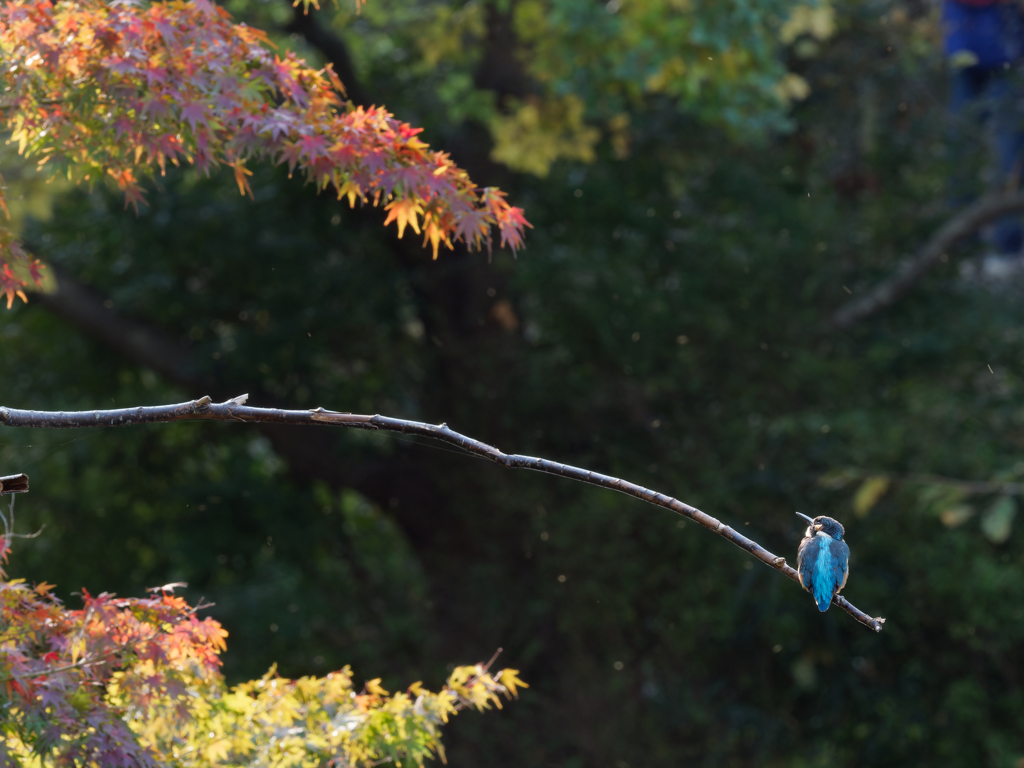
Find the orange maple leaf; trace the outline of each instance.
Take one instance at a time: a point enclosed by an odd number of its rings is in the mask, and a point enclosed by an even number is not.
[[[427,242],[431,243],[433,251],[433,260],[438,259],[438,250],[440,242],[444,242],[450,250],[453,248],[449,238],[429,213],[424,219],[424,246]]]
[[[384,209],[389,212],[384,224],[385,227],[393,221],[397,221],[398,231],[398,238],[401,239],[406,225],[410,225],[416,234],[420,234],[420,230],[417,216],[423,214],[423,208],[419,202],[411,198],[392,201]]]

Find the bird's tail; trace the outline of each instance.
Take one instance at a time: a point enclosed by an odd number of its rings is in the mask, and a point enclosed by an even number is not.
[[[828,588],[830,585],[821,583],[821,580],[817,580],[814,586],[813,595],[820,612],[826,612],[832,600],[833,590]]]

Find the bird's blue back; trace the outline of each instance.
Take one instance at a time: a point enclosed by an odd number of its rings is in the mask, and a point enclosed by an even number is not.
[[[848,571],[849,548],[845,542],[822,535],[803,538],[798,551],[798,569],[802,585],[811,593],[821,612],[826,611],[836,591],[844,586]]]

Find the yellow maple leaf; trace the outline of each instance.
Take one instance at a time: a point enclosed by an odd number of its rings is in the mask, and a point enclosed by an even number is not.
[[[340,201],[343,197],[347,196],[351,207],[354,208],[355,201],[357,197],[362,197],[362,190],[358,184],[350,180],[347,180],[338,187],[338,198]]]
[[[425,227],[424,246],[429,240],[433,249],[433,258],[435,261],[438,257],[438,250],[439,244],[443,241],[452,250],[452,246],[450,240],[434,220],[429,220],[429,213],[424,222]]]
[[[511,669],[503,669],[496,677],[497,681],[507,688],[510,696],[518,698],[517,687],[527,688],[530,686],[517,677],[519,670]]]
[[[423,214],[423,209],[419,202],[411,198],[392,201],[384,209],[390,213],[384,223],[385,227],[393,221],[397,221],[398,231],[398,238],[401,239],[406,225],[410,225],[416,234],[420,234],[420,230],[417,216]]]

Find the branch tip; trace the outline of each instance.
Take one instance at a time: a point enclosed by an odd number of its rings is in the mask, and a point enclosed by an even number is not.
[[[498,647],[495,652],[491,658],[483,667],[485,670],[489,670],[503,651],[503,647]]]

